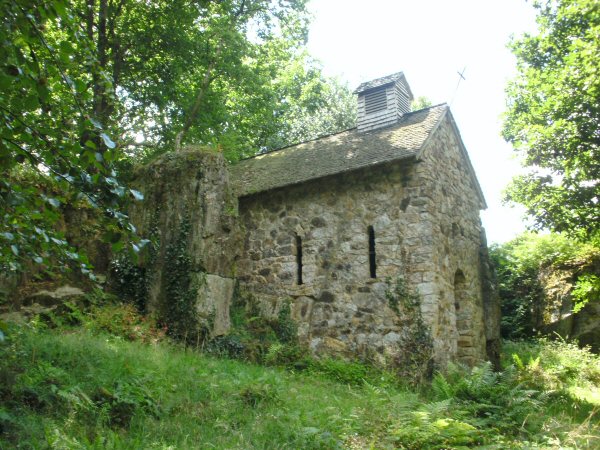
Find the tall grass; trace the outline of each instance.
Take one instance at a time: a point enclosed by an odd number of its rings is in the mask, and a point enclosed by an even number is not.
[[[188,449],[192,448],[241,449],[396,449],[511,448],[597,448],[599,435],[594,392],[598,392],[599,357],[563,342],[506,343],[505,370],[496,374],[487,364],[471,369],[453,366],[419,389],[407,388],[358,363],[346,363],[336,360],[306,360],[305,366],[268,367],[222,358],[209,357],[153,338],[130,342],[131,333],[103,334],[106,326],[45,330],[32,327],[12,328],[0,346],[0,448],[55,449]],[[137,328],[138,320],[125,320]]]
[[[0,391],[0,448],[274,448],[342,448],[344,440],[358,434],[369,442],[383,428],[390,413],[384,405],[389,401],[399,405],[416,395],[389,388],[384,391],[355,385],[338,383],[319,375],[295,374],[279,369],[208,357],[164,343],[149,345],[81,330],[62,334],[46,331],[20,330],[1,346],[0,376],[2,381]]]

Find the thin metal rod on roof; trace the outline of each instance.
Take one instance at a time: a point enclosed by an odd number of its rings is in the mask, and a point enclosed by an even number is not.
[[[458,82],[454,93],[451,102],[450,100],[450,105],[451,107],[453,103],[457,93],[458,89],[460,85],[461,81],[465,80],[466,82],[466,77],[465,79],[464,74],[466,70],[466,66],[465,66],[462,71],[457,71],[457,72],[459,76]]]

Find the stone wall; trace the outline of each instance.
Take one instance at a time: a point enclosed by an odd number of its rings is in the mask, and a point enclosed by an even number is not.
[[[383,363],[402,355],[402,343],[406,329],[406,319],[395,313],[386,297],[389,282],[400,276],[421,293],[423,315],[433,337],[435,361],[440,365],[457,358],[469,364],[485,357],[485,343],[479,257],[480,243],[479,201],[447,118],[426,149],[421,162],[399,162],[250,196],[240,199],[240,215],[246,230],[243,254],[238,264],[238,276],[244,288],[260,298],[265,314],[276,314],[283,301],[291,300],[293,316],[300,324],[300,338],[309,345],[313,352],[368,357]],[[371,278],[369,256],[369,227],[374,227],[376,278]],[[302,284],[298,280],[298,251],[301,246]]]
[[[178,280],[167,280],[170,267],[170,250],[183,238],[181,247],[189,257],[189,270],[190,284],[196,295],[196,307],[200,317],[211,323],[213,335],[225,334],[229,328],[229,307],[234,289],[235,261],[241,245],[240,232],[237,217],[237,199],[230,191],[226,163],[221,153],[197,148],[190,148],[180,152],[166,154],[153,163],[143,167],[137,172],[134,184],[144,195],[144,200],[133,205],[130,211],[131,221],[138,229],[140,235],[154,240],[157,246],[154,252],[145,252],[141,264],[148,274],[148,309],[157,310],[175,300],[168,295],[167,284]]]
[[[411,189],[409,185],[411,171],[400,166],[317,180],[309,184],[286,188],[264,194],[240,199],[240,214],[246,229],[244,252],[238,264],[238,276],[244,288],[259,298],[266,314],[276,315],[282,301],[292,299],[292,316],[299,323],[300,338],[316,353],[368,356],[370,349],[376,349],[381,358],[394,358],[402,332],[400,320],[389,306],[385,294],[388,287],[385,280],[414,269],[410,261],[425,259],[420,227],[412,221],[418,218],[419,211],[406,211]],[[370,278],[368,226],[375,230],[376,278]],[[298,283],[298,254],[297,237],[301,239],[302,257],[302,284]]]
[[[434,271],[433,279],[424,280],[418,285],[424,297],[424,314],[431,319],[435,349],[443,362],[452,359],[471,365],[485,358],[485,329],[483,315],[484,308],[482,290],[482,257],[481,252],[483,231],[479,216],[481,201],[465,155],[458,139],[450,117],[446,116],[423,152],[421,162],[418,167],[418,177],[423,187],[425,197],[429,202],[433,225],[431,237],[434,241],[433,260]]]

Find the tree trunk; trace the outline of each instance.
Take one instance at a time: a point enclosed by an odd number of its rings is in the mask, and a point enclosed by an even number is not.
[[[108,0],[100,0],[99,5],[97,21],[97,38],[96,42],[97,56],[100,67],[104,70],[107,68],[108,56],[107,52],[109,47],[107,32]],[[94,112],[96,116],[102,124],[107,123],[106,111],[107,107],[106,90],[105,84],[99,75],[95,75],[93,82],[94,84],[93,89],[94,97],[93,101],[94,105]]]

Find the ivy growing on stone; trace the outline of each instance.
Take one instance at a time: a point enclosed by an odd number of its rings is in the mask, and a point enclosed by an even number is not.
[[[124,252],[113,259],[110,268],[111,287],[120,298],[125,301],[134,304],[139,312],[145,312],[147,300],[148,285],[147,280],[147,269],[136,264],[128,253]]]
[[[274,324],[274,329],[277,336],[280,341],[285,344],[294,343],[297,341],[297,335],[298,329],[296,324],[291,317],[291,308],[290,301],[285,301],[279,311],[277,320]]]
[[[433,365],[433,341],[429,329],[424,321],[421,310],[421,298],[419,294],[411,289],[403,277],[398,276],[394,282],[387,280],[388,288],[385,294],[390,308],[396,312],[403,322],[404,335],[400,344],[402,349],[394,364],[401,378],[409,380],[415,384],[419,384],[425,379],[431,376]]]
[[[147,312],[149,290],[154,274],[153,268],[160,245],[160,237],[158,226],[159,211],[155,210],[152,219],[149,238],[144,240],[150,244],[145,246],[141,254],[131,252],[127,250],[121,250],[112,260],[110,264],[110,280],[111,290],[123,300],[133,304],[142,313]],[[143,264],[139,259],[143,257]]]
[[[193,270],[191,257],[187,249],[190,226],[189,219],[185,218],[180,225],[178,237],[167,246],[164,278],[166,290],[166,298],[162,307],[161,320],[167,327],[167,334],[176,339],[182,341],[186,344],[203,342],[210,331],[200,323],[199,316],[196,306],[198,282],[194,283],[192,275]]]

